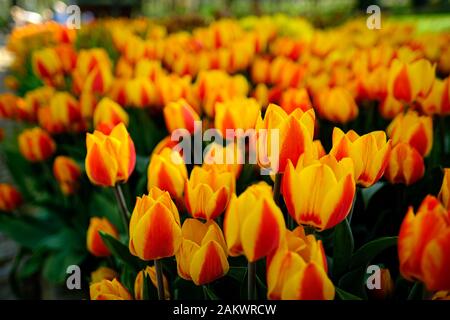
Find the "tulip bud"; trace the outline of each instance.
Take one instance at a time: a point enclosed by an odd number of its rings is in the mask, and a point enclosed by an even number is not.
[[[403,142],[410,144],[414,148],[423,156],[426,157],[431,151],[433,143],[433,122],[431,117],[427,116],[421,116],[415,111],[410,110],[405,114],[401,113],[391,122],[387,129],[387,133],[392,140],[393,145]]]
[[[186,181],[188,176],[186,166],[183,159],[179,153],[166,146],[164,149],[157,153],[152,154],[147,172],[148,178],[148,182],[147,186],[149,191],[155,186],[163,190],[168,191],[172,198],[181,199]]]
[[[450,291],[444,290],[442,290],[437,292],[432,296],[432,300],[450,300]]]
[[[241,150],[241,149],[238,143],[228,143],[224,148],[221,144],[213,142],[207,146],[204,152],[204,158],[202,167],[208,170],[213,167],[217,168],[221,172],[229,172],[233,173],[234,177],[237,179],[241,173],[244,161],[244,154],[245,150]]]
[[[305,88],[299,89],[289,88],[288,90],[284,91],[281,98],[280,105],[288,114],[292,113],[296,108],[300,108],[304,112],[312,108],[312,104],[310,100],[309,96]]]
[[[444,171],[444,175],[441,188],[438,197],[441,202],[446,209],[447,207],[447,210],[450,210],[450,168],[445,168]]]
[[[155,86],[149,79],[141,77],[142,78],[137,78],[128,80],[126,84],[126,100],[131,106],[141,108],[148,107],[156,104],[157,100],[157,95]]]
[[[404,63],[397,59],[392,62],[389,72],[388,85],[389,93],[393,95],[398,100],[410,103],[417,99],[417,97],[426,97],[429,93],[435,79],[435,72],[436,64],[432,65],[428,60],[422,59],[409,63]]]
[[[136,160],[136,156],[134,144],[123,123],[120,123],[114,127],[108,136],[97,130],[92,134],[88,133],[86,138],[87,152],[85,162],[86,172],[90,180],[94,184],[104,186],[113,186],[118,182],[126,182],[134,169]]]
[[[217,217],[225,210],[235,189],[235,179],[233,174],[229,172],[222,172],[217,168],[213,166],[208,169],[202,168],[204,167],[195,166],[191,173],[190,178],[186,184],[184,193],[186,206],[189,213],[195,218],[199,218],[209,220],[215,219]]]
[[[153,260],[173,256],[177,251],[181,242],[181,231],[180,220],[177,208],[171,199],[169,193],[161,190],[154,186],[149,192],[149,194],[142,197],[138,197],[130,221],[130,233],[129,248],[131,253],[143,260]]]
[[[235,98],[224,102],[218,102],[215,106],[215,115],[214,124],[216,129],[221,133],[223,137],[234,139],[237,129],[242,129],[242,135],[246,129],[254,129],[261,107],[253,98]],[[233,130],[230,137],[226,131],[228,129]]]
[[[382,117],[386,119],[391,119],[395,117],[400,114],[404,110],[404,106],[402,102],[395,99],[392,95],[388,95],[383,99],[379,105],[379,111]]]
[[[318,113],[327,120],[343,124],[345,124],[353,120],[358,116],[359,110],[356,104],[354,99],[348,90],[342,87],[334,87],[336,88],[326,89],[319,94],[318,99]]]
[[[311,148],[314,132],[315,115],[313,109],[309,109],[306,113],[296,108],[289,116],[283,109],[276,105],[270,104],[267,109],[264,118],[259,117],[256,127],[258,134],[258,150],[260,153],[262,148],[266,154],[258,155],[258,160],[262,167],[270,167],[272,170],[283,173],[289,160],[295,164],[301,155]],[[267,154],[268,152],[272,153],[273,143],[277,144],[279,154]],[[272,134],[274,129],[279,131],[275,137],[279,139],[272,142]],[[269,158],[269,164],[261,162],[262,158]],[[262,130],[267,130],[265,135]]]
[[[424,98],[418,98],[418,102],[422,111],[427,115],[431,116],[436,114],[439,115],[443,115],[446,113],[443,109],[444,92],[445,86],[445,81],[439,80],[441,79],[436,79],[433,84],[432,88],[429,94]]]
[[[4,93],[0,94],[0,118],[11,119],[16,115],[16,109],[19,98],[11,93]]]
[[[386,179],[393,184],[402,183],[406,185],[410,185],[421,179],[423,177],[425,170],[424,162],[422,157],[419,152],[408,144],[404,143],[400,143],[393,147],[392,152],[391,152],[385,174]]]
[[[418,210],[417,214],[414,214],[414,209],[410,207],[401,225],[398,240],[398,250],[400,265],[400,271],[403,277],[409,280],[418,280],[423,281],[429,291],[446,290],[450,287],[450,275],[448,271],[450,252],[450,228],[449,215],[447,211],[434,196],[427,196],[422,203]]]
[[[225,275],[229,269],[229,265],[227,259],[227,247],[220,227],[212,220],[205,223],[200,222],[199,220],[189,218],[184,221],[182,228],[182,233],[183,239],[179,250],[176,255],[178,275],[185,280],[191,280],[197,285],[203,285],[211,282]]]
[[[80,123],[82,119],[81,110],[80,106],[77,100],[71,95],[67,92],[56,92],[52,97],[50,101],[50,111],[52,120],[66,129],[73,129],[75,124]]]
[[[87,91],[100,94],[101,95],[105,94],[109,89],[112,83],[113,77],[110,67],[104,63],[102,63],[96,68],[89,72],[82,87],[82,91]]]
[[[78,180],[81,175],[81,171],[78,165],[72,158],[65,156],[59,156],[55,158],[53,165],[53,173],[61,188],[61,189],[65,195],[74,193],[78,185]]]
[[[109,98],[104,96],[97,105],[94,112],[93,117],[93,122],[96,129],[101,131],[105,134],[109,134],[114,126],[122,122],[127,126],[129,119],[128,115],[124,109],[118,104]]]
[[[14,210],[22,204],[23,200],[21,194],[17,191],[15,187],[9,184],[5,183],[0,183],[0,211],[10,212],[10,211]]]
[[[128,291],[116,278],[111,281],[106,279],[99,282],[90,285],[90,299],[93,300],[132,300],[132,296]]]
[[[19,135],[18,139],[19,145],[19,149],[21,153],[28,161],[32,162],[36,162],[45,160],[51,157],[55,151],[56,147],[55,143],[48,133],[40,128],[36,127],[31,129],[26,129]]]
[[[144,300],[144,287],[145,289],[144,283],[145,277],[149,277],[152,284],[157,288],[157,279],[155,266],[147,266],[145,269],[140,271],[135,279],[134,288],[135,300]],[[164,275],[163,277],[164,295],[165,300],[170,300],[170,296],[169,285],[167,279]]]
[[[22,108],[20,108],[19,113],[21,113],[20,118],[25,120],[36,121],[37,117],[38,110],[48,104],[55,92],[54,88],[48,86],[44,86],[27,92],[24,97],[24,103]]]
[[[104,243],[99,231],[106,233],[117,239],[119,235],[116,229],[106,218],[92,217],[90,221],[89,227],[87,231],[87,248],[90,253],[95,256],[100,257],[108,257],[111,253]]]
[[[107,280],[111,281],[114,279],[118,278],[118,273],[112,269],[111,269],[107,267],[99,267],[99,268],[92,272],[91,275],[91,284],[100,282],[103,280]]]
[[[50,47],[44,48],[33,52],[32,59],[33,72],[41,79],[51,79],[58,74],[62,73],[63,69],[60,59],[55,49]]]
[[[163,110],[164,117],[167,129],[171,133],[178,129],[186,129],[191,134],[193,134],[195,129],[194,124],[195,121],[200,121],[200,118],[196,111],[183,99],[177,100],[179,101],[169,103]]]
[[[307,224],[322,230],[332,228],[343,220],[350,212],[355,194],[354,169],[352,160],[348,158],[344,158],[338,162],[332,155],[322,157],[319,161],[315,161],[310,165],[304,166],[300,160],[295,168],[289,160],[282,182],[282,192],[289,214],[300,224]],[[319,197],[308,197],[300,196],[307,194],[322,195]]]
[[[353,161],[355,173],[355,179],[357,183],[364,187],[368,187],[374,184],[382,177],[387,166],[391,149],[391,141],[386,141],[386,135],[384,131],[373,131],[360,137],[355,131],[351,130],[344,134],[339,128],[335,127],[333,131],[333,146],[330,152],[338,161],[346,157],[350,157]]]
[[[392,296],[394,289],[394,283],[391,277],[389,269],[385,268],[381,268],[380,271],[380,288],[374,288],[370,290],[368,290],[369,295],[373,298],[377,300],[381,300],[388,299]]]

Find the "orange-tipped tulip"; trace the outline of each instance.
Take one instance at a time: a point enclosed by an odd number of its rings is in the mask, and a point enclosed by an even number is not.
[[[391,122],[387,129],[387,133],[392,140],[393,145],[403,142],[410,144],[413,147],[424,157],[430,153],[433,143],[433,122],[431,117],[427,116],[421,116],[415,111],[410,110],[405,114],[401,113]]]
[[[420,59],[410,63],[401,62],[400,60],[394,60],[391,65],[389,72],[388,85],[388,91],[397,99],[409,103],[413,102],[419,97],[423,98],[427,96],[432,88],[435,77],[435,70],[436,66],[431,64],[427,59]]]
[[[385,174],[387,180],[394,184],[401,183],[406,185],[410,185],[421,179],[423,177],[425,170],[424,162],[422,157],[418,151],[406,143],[400,143],[392,148]]]
[[[271,196],[270,192],[262,185],[258,185],[254,187],[249,187],[238,199],[234,194],[226,214],[226,220],[224,223],[225,232],[229,246],[234,255],[242,253],[246,256],[248,261],[253,262],[267,256],[279,246],[285,234],[286,228],[282,212],[275,203]],[[252,200],[252,202],[246,201],[247,200]]]
[[[92,134],[88,133],[86,138],[87,152],[85,162],[86,172],[90,180],[94,184],[104,186],[113,186],[118,182],[127,181],[134,169],[136,160],[136,154],[133,142],[124,124],[120,123],[114,127],[108,136],[97,130]]]
[[[79,166],[72,158],[65,156],[59,156],[55,158],[53,165],[53,173],[61,188],[64,194],[70,194],[74,193],[78,185],[78,181],[81,175],[81,170]]]
[[[140,271],[135,279],[134,288],[135,300],[144,300],[144,279],[145,279],[144,275],[150,278],[151,283],[157,288],[157,278],[155,266],[147,266],[145,269]],[[164,275],[163,277],[164,295],[166,300],[170,300],[170,296],[169,285],[167,279]]]
[[[217,130],[221,133],[223,137],[231,139],[235,137],[235,129],[242,129],[244,132],[248,129],[254,129],[261,109],[261,106],[252,98],[235,98],[233,99],[216,103],[214,125]],[[231,136],[228,135],[226,131],[227,129],[231,130]]]
[[[353,161],[348,158],[344,158],[338,162],[332,155],[328,155],[309,165],[304,166],[303,161],[299,161],[295,168],[289,161],[282,182],[282,191],[288,211],[297,223],[310,225],[321,230],[332,228],[344,219],[349,213],[351,209],[356,188],[354,178],[354,172]]]
[[[229,269],[229,265],[227,259],[227,247],[222,232],[217,224],[213,220],[203,223],[196,219],[188,218],[183,222],[182,230],[183,240],[179,250],[176,255],[178,274],[182,279],[191,280],[197,285],[203,285],[211,282],[225,275]]]
[[[183,159],[179,153],[167,147],[156,154],[152,154],[147,172],[148,180],[147,186],[149,190],[155,186],[163,190],[168,191],[171,196],[176,199],[181,199],[186,181],[188,176],[186,166]]]
[[[301,110],[305,112],[309,109],[312,108],[312,104],[306,89],[302,88],[302,89],[289,88],[288,90],[284,91],[281,98],[280,105],[288,114],[292,113],[296,108],[300,108]]]
[[[174,256],[179,247],[182,240],[179,213],[168,192],[163,191],[154,186],[149,192],[149,194],[142,197],[138,197],[130,221],[130,233],[129,248],[131,253],[143,260],[153,260]]]
[[[245,150],[241,150],[238,144],[234,143],[228,143],[224,148],[221,144],[213,142],[215,143],[210,143],[204,153],[204,159],[202,167],[206,169],[213,167],[217,168],[220,172],[232,172],[236,179],[237,179],[241,173],[244,161],[243,156]]]
[[[97,105],[93,114],[93,122],[96,129],[101,131],[105,134],[109,134],[112,129],[118,124],[122,122],[127,126],[129,121],[128,113],[118,104],[109,98],[104,96]]]
[[[350,157],[353,161],[355,172],[355,179],[357,183],[364,187],[368,187],[374,184],[382,177],[387,166],[391,149],[391,141],[386,141],[386,135],[384,131],[373,131],[360,137],[355,131],[351,130],[344,134],[339,128],[335,127],[332,135],[333,146],[330,152],[338,161],[346,157]]]
[[[295,164],[301,155],[311,148],[314,132],[315,114],[313,109],[309,109],[306,113],[297,108],[289,115],[280,107],[271,103],[267,109],[264,118],[259,117],[256,127],[258,131],[258,146],[259,150],[264,149],[263,154],[258,156],[258,160],[263,167],[271,167],[272,170],[283,173],[289,160]],[[278,154],[273,154],[272,146],[272,137],[273,129],[279,129],[278,133],[273,138],[277,138],[279,141],[274,141],[278,150]],[[261,158],[268,157],[270,163],[261,163]],[[262,134],[261,128],[267,130],[267,134]]]
[[[403,277],[409,280],[418,280],[423,281],[429,291],[446,290],[450,290],[450,274],[447,269],[450,263],[450,218],[448,212],[436,198],[432,196],[427,196],[422,203],[418,210],[417,214],[414,214],[414,209],[410,207],[402,223],[399,234],[398,243],[398,250],[400,265],[400,271]]]
[[[444,176],[441,188],[438,197],[441,202],[447,210],[450,210],[450,168],[445,168],[444,171]]]
[[[5,183],[0,183],[0,210],[2,211],[9,212],[15,209],[22,204],[22,198],[21,194],[17,191],[15,187],[9,184]]]
[[[202,167],[197,166],[191,171],[190,179],[186,182],[184,195],[186,206],[190,214],[195,218],[199,218],[209,220],[214,219],[220,215],[226,208],[235,189],[235,178],[233,173],[229,172],[224,172],[213,166],[207,169]]]
[[[4,118],[9,119],[13,118],[16,114],[19,99],[20,98],[11,93],[3,93],[1,94],[0,95],[0,118]]]
[[[110,268],[106,267],[99,267],[99,268],[92,272],[91,275],[91,284],[100,282],[103,280],[107,280],[111,281],[119,276],[117,272],[114,270]]]
[[[186,129],[189,133],[193,134],[195,129],[194,124],[195,121],[200,121],[200,118],[196,111],[183,99],[177,100],[179,101],[169,103],[163,110],[164,117],[167,129],[171,133],[177,129]]]
[[[105,257],[110,255],[111,253],[104,243],[100,235],[99,231],[103,232],[110,235],[115,238],[118,238],[119,235],[117,230],[106,218],[92,217],[90,221],[89,227],[87,231],[87,248],[90,253],[95,256],[100,257]]]
[[[336,88],[326,89],[319,94],[318,99],[318,111],[319,115],[328,120],[338,123],[345,124],[353,120],[358,116],[359,110],[356,104],[354,99],[351,94],[346,88],[340,87],[334,87]]]
[[[63,72],[63,67],[59,58],[57,51],[53,48],[45,48],[34,52],[32,56],[32,62],[33,70],[36,75],[42,79],[50,79],[59,74]]]
[[[18,137],[19,149],[22,155],[29,161],[33,162],[42,161],[47,159],[51,157],[55,151],[56,147],[55,143],[49,134],[45,131],[38,127],[33,128],[24,130]]]
[[[112,83],[113,79],[112,71],[109,66],[103,63],[96,68],[91,71],[87,76],[83,84],[82,91],[87,91],[98,94],[102,95],[106,93],[109,89]]]
[[[93,300],[132,300],[132,296],[128,291],[116,278],[111,281],[105,279],[100,282],[94,283],[90,285],[90,299]]]

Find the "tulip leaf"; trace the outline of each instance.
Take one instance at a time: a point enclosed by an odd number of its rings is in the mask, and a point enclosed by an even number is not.
[[[120,281],[128,290],[133,296],[135,296],[134,287],[135,280],[137,275],[137,271],[136,271],[131,267],[127,265],[124,265],[120,276]]]
[[[338,283],[339,288],[344,290],[349,293],[364,298],[362,299],[367,299],[367,294],[365,290],[365,279],[367,274],[365,267],[360,267],[353,270],[343,275],[340,279]]]
[[[102,238],[104,243],[108,248],[111,252],[117,259],[133,268],[137,271],[139,271],[145,268],[145,263],[138,258],[132,255],[129,251],[128,247],[110,235],[103,232],[99,230],[99,233]]]
[[[333,262],[333,275],[336,279],[346,271],[347,271],[350,263],[353,252],[354,246],[354,241],[351,228],[349,223],[347,219],[344,219],[341,223],[336,226],[334,236]]]
[[[46,259],[43,270],[43,274],[45,278],[51,282],[56,283],[63,283],[67,276],[67,268],[71,265],[80,265],[87,255],[86,251],[81,252],[69,250],[64,250],[60,251],[57,251],[53,253]]]
[[[337,287],[336,288],[335,286],[336,296],[339,300],[362,300],[361,298],[348,292]]]
[[[216,295],[212,289],[207,286],[209,285],[203,285],[204,295],[205,293],[205,298],[209,300],[220,300],[220,298]]]
[[[395,236],[393,237],[385,237],[379,238],[368,243],[367,243],[357,250],[352,257],[350,266],[352,269],[360,266],[364,266],[368,265],[373,258],[386,249],[397,244],[397,238],[399,238]]]
[[[152,282],[150,276],[146,273],[144,271],[143,288],[143,300],[158,300],[158,296],[157,289]]]

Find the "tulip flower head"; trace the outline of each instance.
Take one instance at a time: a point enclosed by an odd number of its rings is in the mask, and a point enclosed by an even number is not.
[[[424,162],[422,157],[418,151],[406,143],[399,143],[392,148],[385,174],[387,180],[394,184],[398,183],[402,183],[406,185],[410,185],[421,179],[423,177],[425,170]]]
[[[178,275],[185,280],[191,280],[197,285],[203,285],[211,282],[225,275],[229,269],[227,248],[224,237],[220,228],[213,220],[203,223],[195,219],[189,218],[184,221],[182,228],[182,235],[183,239],[179,250],[176,255]]]
[[[150,189],[149,194],[137,198],[136,204],[131,217],[129,229],[130,233],[129,248],[131,253],[143,260],[154,260],[175,255],[181,243],[181,228],[179,214],[176,206],[170,197],[169,193],[156,187]]]
[[[90,299],[93,300],[132,300],[132,297],[128,290],[116,279],[110,280],[105,279],[101,281],[91,284],[89,289],[90,293]]]
[[[128,115],[124,109],[118,104],[109,98],[104,96],[97,105],[93,114],[93,120],[94,126],[97,130],[102,131],[105,135],[109,134],[113,128],[117,125],[122,122],[127,126],[129,121]]]
[[[169,103],[163,110],[164,117],[167,129],[171,133],[178,129],[185,129],[191,134],[193,134],[195,130],[194,125],[194,121],[200,121],[200,118],[196,111],[183,99],[177,100],[179,101]]]
[[[92,217],[90,221],[89,227],[87,233],[87,248],[89,252],[95,256],[100,257],[108,257],[111,253],[104,243],[100,235],[99,231],[103,232],[110,235],[115,238],[118,238],[118,231],[106,218]]]
[[[56,147],[56,144],[48,133],[39,127],[36,127],[31,129],[26,129],[18,136],[19,149],[21,153],[28,161],[32,162],[36,162],[43,161],[51,157],[55,151]]]
[[[145,289],[144,282],[146,277],[148,277],[156,290],[157,287],[157,278],[155,266],[147,266],[145,269],[140,271],[135,279],[134,288],[135,300],[144,300],[144,287]],[[170,300],[170,296],[169,285],[167,279],[164,275],[163,277],[164,295],[166,300]]]
[[[100,282],[103,280],[107,280],[112,281],[113,279],[117,279],[119,275],[118,274],[117,272],[110,268],[101,266],[97,269],[91,273],[91,284]]]
[[[77,189],[78,180],[81,176],[81,172],[80,168],[76,162],[72,158],[65,156],[59,156],[55,158],[53,165],[53,173],[60,186],[63,193],[66,194],[72,194]]]
[[[447,210],[450,210],[450,168],[445,168],[444,171],[444,175],[441,188],[438,197],[441,202]]]
[[[102,186],[113,186],[119,182],[126,182],[134,169],[136,160],[136,154],[133,142],[124,124],[120,123],[111,130],[109,136],[97,130],[92,134],[88,133],[86,138],[87,152],[85,162],[86,172],[91,182],[94,184]]]
[[[21,195],[14,186],[11,185],[6,183],[0,183],[0,210],[2,211],[9,212],[16,209],[18,207],[22,204],[23,200]]]

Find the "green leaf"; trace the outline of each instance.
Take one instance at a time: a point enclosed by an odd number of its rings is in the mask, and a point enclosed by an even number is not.
[[[137,271],[139,271],[145,268],[145,263],[138,258],[132,255],[129,251],[128,247],[110,235],[103,232],[99,230],[99,233],[102,238],[104,243],[115,257],[123,263],[128,265],[133,268]]]
[[[196,286],[192,281],[188,281],[183,279],[178,276],[177,277],[173,283],[174,300],[188,299],[191,300],[204,300],[204,293],[201,286]]]
[[[157,289],[153,284],[149,275],[145,273],[144,272],[143,287],[143,300],[158,300],[158,294]]]
[[[128,290],[134,297],[135,295],[134,290],[134,286],[135,280],[137,276],[137,272],[132,268],[127,265],[124,265],[120,276],[120,281]]]
[[[340,300],[362,300],[361,298],[348,292],[337,287],[335,287],[336,293],[336,297]]]
[[[203,285],[203,289],[206,297],[208,300],[220,300],[220,298],[215,294],[213,290],[206,285]]]
[[[386,183],[381,182],[377,182],[372,186],[368,188],[361,188],[360,190],[365,208],[367,208],[371,199],[385,184]]]
[[[354,248],[354,241],[351,228],[349,223],[347,219],[344,219],[341,223],[336,226],[334,234],[333,264],[333,275],[336,279],[347,270],[350,263]]]
[[[371,260],[383,251],[388,248],[397,244],[397,236],[393,237],[385,237],[379,238],[368,243],[367,243],[357,250],[353,256],[351,261],[350,268],[355,268],[361,266],[367,266]]]
[[[365,280],[367,274],[366,271],[366,267],[360,267],[349,272],[342,276],[338,283],[338,287],[352,294],[364,298],[362,299],[367,299],[367,294],[365,289],[366,285]]]
[[[29,278],[31,276],[36,273],[41,269],[44,262],[45,261],[44,252],[40,250],[39,250],[35,252],[21,263],[20,267],[17,271],[17,276],[22,280]]]
[[[87,252],[79,252],[75,251],[63,250],[51,254],[46,260],[43,270],[43,274],[45,278],[51,282],[58,283],[58,284],[63,283],[66,278],[67,274],[66,272],[68,267],[71,265],[80,265],[87,255]]]
[[[415,282],[410,291],[408,296],[408,300],[423,300],[424,292],[424,286],[422,283],[418,281],[419,282]]]

